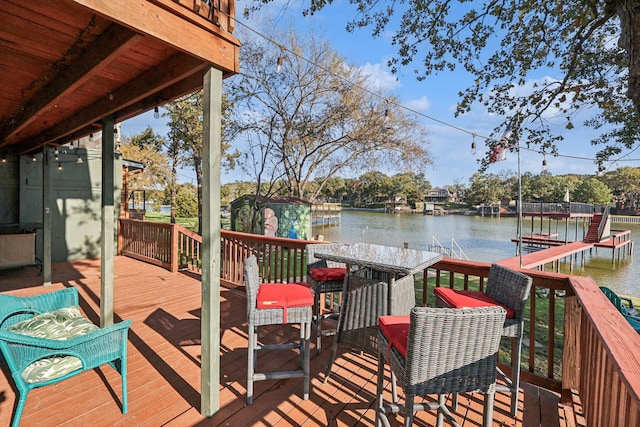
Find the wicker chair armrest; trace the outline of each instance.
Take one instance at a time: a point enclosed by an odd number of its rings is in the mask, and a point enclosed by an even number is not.
[[[317,261],[310,263],[307,264],[307,272],[308,274],[310,270],[314,268],[327,268],[328,265],[327,264],[326,260],[321,260]]]

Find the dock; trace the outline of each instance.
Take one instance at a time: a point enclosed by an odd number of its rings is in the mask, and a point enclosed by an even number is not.
[[[580,204],[579,209],[575,209],[575,204],[545,204],[539,207],[530,207],[534,204],[528,203],[528,209],[521,215],[533,217],[547,218],[549,222],[549,232],[543,232],[542,222],[538,233],[533,233],[533,221],[531,234],[523,235],[518,239],[512,239],[512,242],[519,243],[521,252],[525,247],[531,252],[522,254],[495,262],[506,267],[543,270],[546,264],[555,264],[555,270],[559,271],[559,261],[568,257],[571,271],[573,267],[573,261],[581,254],[583,263],[586,251],[590,251],[594,248],[604,248],[612,250],[612,262],[624,255],[631,255],[633,251],[633,243],[630,230],[618,230],[610,229],[610,220],[607,208],[603,213],[597,212],[594,207]],[[576,219],[580,218],[589,220],[588,230],[583,236],[581,241],[571,241],[567,240],[568,230],[568,222],[570,218]],[[563,219],[567,222],[565,236],[565,240],[558,239],[559,234],[551,232],[551,219]]]

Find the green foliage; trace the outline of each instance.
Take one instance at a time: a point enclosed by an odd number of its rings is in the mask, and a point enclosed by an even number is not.
[[[606,205],[612,202],[612,194],[610,189],[601,181],[595,178],[590,178],[586,180],[575,190],[574,194],[577,200],[586,203]]]
[[[594,129],[592,143],[606,145],[597,155],[602,160],[634,146],[640,138],[640,57],[637,53],[640,45],[640,12],[637,0],[547,2],[528,0],[504,2],[471,2],[467,0],[428,0],[385,2],[374,0],[351,0],[354,18],[346,25],[349,32],[368,27],[376,38],[390,33],[390,41],[397,49],[397,54],[387,62],[395,74],[406,68],[413,68],[418,80],[461,68],[469,74],[473,83],[461,92],[456,114],[468,113],[480,103],[490,114],[505,117],[505,121],[493,131],[494,141],[507,123],[513,121],[514,135],[529,144],[538,146],[548,154],[556,152],[557,146],[565,137],[560,133],[574,129],[582,111],[588,108],[592,116],[582,124]],[[304,14],[312,14],[331,5],[331,0],[308,0]],[[256,0],[244,11],[248,15],[273,0]],[[491,153],[490,149],[482,162],[488,164]]]
[[[178,217],[187,218],[198,217],[198,202],[196,188],[191,184],[183,184],[178,186],[176,196],[176,216]]]

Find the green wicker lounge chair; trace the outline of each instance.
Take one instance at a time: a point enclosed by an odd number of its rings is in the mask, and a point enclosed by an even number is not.
[[[17,404],[12,421],[12,427],[18,427],[29,390],[59,382],[83,372],[108,363],[121,374],[122,381],[122,413],[127,414],[127,372],[126,367],[128,332],[131,321],[126,321],[104,328],[99,328],[81,315],[78,305],[78,292],[75,287],[28,297],[20,297],[0,294],[0,351],[10,371],[19,393]]]
[[[620,297],[613,291],[607,287],[601,286],[600,289],[604,293],[614,306],[625,318],[628,322],[634,329],[636,332],[640,333],[640,316],[638,316],[631,299],[624,297]],[[626,306],[623,301],[627,302]]]

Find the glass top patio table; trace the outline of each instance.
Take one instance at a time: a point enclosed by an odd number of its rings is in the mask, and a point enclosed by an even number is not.
[[[442,259],[442,255],[438,253],[412,249],[365,243],[356,243],[354,244],[333,244],[323,245],[315,254],[315,258],[342,263],[350,266],[355,265],[362,267],[367,267],[374,270],[386,272],[403,276],[419,272]]]

